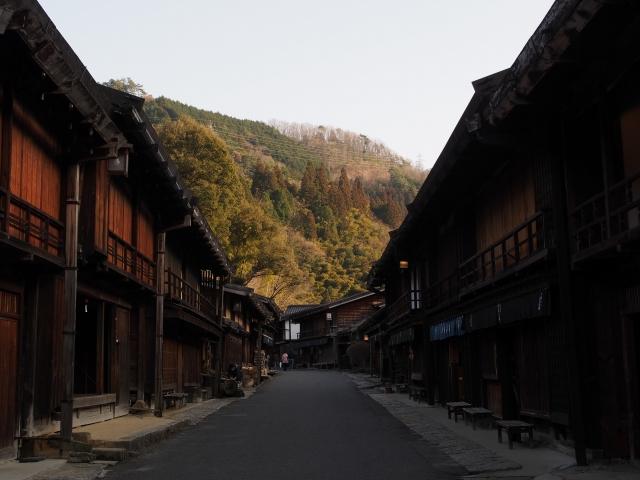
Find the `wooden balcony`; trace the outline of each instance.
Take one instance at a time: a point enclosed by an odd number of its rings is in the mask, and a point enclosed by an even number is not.
[[[514,272],[538,259],[546,253],[545,231],[544,224],[545,218],[543,213],[539,212],[529,219],[508,233],[496,242],[460,264],[458,273],[461,293],[467,290],[477,288]]]
[[[425,293],[421,290],[411,290],[403,294],[387,307],[385,308],[386,312],[386,323],[395,323],[404,319],[405,317],[422,309],[424,305],[423,297]]]
[[[544,215],[541,211],[508,233],[498,241],[464,261],[458,267],[453,273],[430,285],[423,291],[411,291],[406,293],[387,308],[387,321],[401,318],[415,310],[424,309],[428,311],[459,300],[462,295],[506,277],[544,257],[547,252],[547,244],[545,240]]]
[[[458,298],[459,294],[459,273],[455,272],[430,286],[425,290],[424,299],[425,308],[429,309],[434,308],[440,305]]]
[[[107,242],[107,261],[120,272],[150,288],[155,288],[156,274],[156,265],[154,261],[141,253],[134,247],[111,232],[109,232]]]
[[[203,295],[195,288],[169,269],[166,269],[166,295],[169,300],[188,308],[205,316],[213,323],[220,323],[217,315],[215,306],[208,298]]]
[[[20,241],[42,253],[59,258],[64,258],[64,245],[65,229],[64,224],[35,207],[17,197],[10,195],[5,189],[0,189],[0,230],[7,238]]]
[[[580,204],[571,212],[572,228],[572,237],[574,261],[583,259],[631,239],[632,233],[638,233],[640,225],[640,172],[615,184]]]

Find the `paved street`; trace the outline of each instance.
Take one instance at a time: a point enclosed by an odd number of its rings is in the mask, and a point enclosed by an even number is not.
[[[271,479],[292,478],[308,480],[317,479],[387,479],[401,476],[403,480],[448,479],[464,472],[447,457],[428,445],[379,405],[358,390],[348,377],[338,372],[324,371],[289,371],[271,380],[249,399],[228,406],[195,427],[183,432],[146,453],[117,466],[109,475],[110,479],[239,479]]]

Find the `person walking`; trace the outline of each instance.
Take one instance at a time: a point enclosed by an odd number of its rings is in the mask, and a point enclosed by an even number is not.
[[[281,360],[282,366],[284,371],[287,371],[288,367],[289,360],[287,351],[282,355]]]

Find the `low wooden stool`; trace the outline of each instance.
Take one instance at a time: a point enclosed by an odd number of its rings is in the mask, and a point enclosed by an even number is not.
[[[468,424],[470,418],[471,419],[473,430],[476,430],[476,420],[491,417],[493,416],[493,412],[485,408],[475,407],[462,408],[465,424],[469,425]]]
[[[508,436],[509,448],[513,450],[513,435],[518,434],[527,433],[529,446],[532,446],[533,434],[533,424],[532,424],[517,420],[499,420],[495,422],[498,432],[498,441],[502,444],[502,429],[506,430]]]
[[[454,413],[454,420],[457,424],[457,419],[458,415],[462,416],[463,414],[462,409],[472,407],[472,405],[466,402],[448,402],[446,404],[448,411],[448,418],[451,419],[451,414]]]

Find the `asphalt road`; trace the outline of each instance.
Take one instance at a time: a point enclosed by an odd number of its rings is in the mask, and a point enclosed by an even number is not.
[[[432,448],[375,402],[356,388],[347,376],[338,372],[294,370],[280,374],[265,384],[250,398],[229,405],[199,424],[158,445],[149,452],[120,464],[107,476],[107,480],[126,479],[144,480],[213,479],[228,480],[261,479],[330,480],[353,479],[374,480],[453,479],[458,471],[451,470],[451,461]]]

